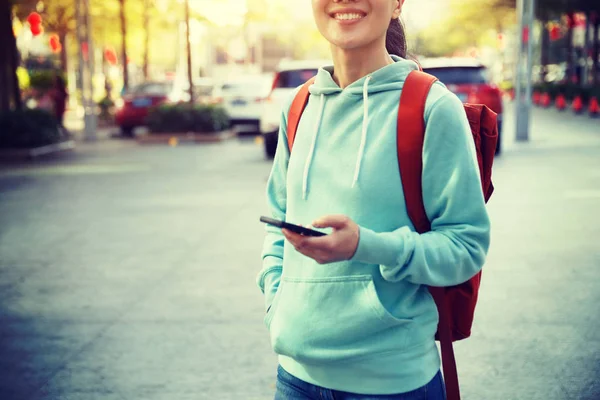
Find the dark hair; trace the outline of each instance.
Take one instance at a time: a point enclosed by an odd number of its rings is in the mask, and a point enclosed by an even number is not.
[[[407,43],[404,26],[401,20],[399,19],[392,19],[389,26],[387,30],[386,39],[386,48],[389,54],[396,55],[403,58],[407,58]]]

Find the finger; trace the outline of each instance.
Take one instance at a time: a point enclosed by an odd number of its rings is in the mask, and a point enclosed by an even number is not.
[[[335,238],[330,235],[326,236],[317,237],[307,236],[301,236],[301,241],[297,244],[305,248],[308,248],[315,252],[329,253],[333,250],[335,242]]]
[[[325,228],[330,227],[336,229],[341,229],[348,225],[349,218],[344,215],[327,215],[319,218],[317,220],[313,221],[312,225],[316,228]]]
[[[285,238],[296,247],[302,241],[304,237],[303,236],[284,228],[283,230],[282,228],[282,234],[283,232]]]

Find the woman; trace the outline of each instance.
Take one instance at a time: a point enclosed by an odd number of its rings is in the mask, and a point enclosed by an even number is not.
[[[396,154],[397,108],[405,77],[418,66],[406,58],[406,41],[399,19],[404,0],[311,0],[317,28],[330,43],[333,66],[320,69],[301,120],[291,154],[287,149],[286,124],[291,98],[282,113],[279,143],[267,188],[272,217],[325,230],[330,234],[322,237],[303,236],[268,226],[263,251],[263,268],[256,280],[265,294],[267,314],[265,319],[279,363],[276,399],[445,399],[445,390],[440,371],[440,359],[434,339],[439,315],[426,286],[452,286],[470,279],[481,269],[489,246],[490,225],[483,198],[474,145],[462,103],[439,82],[433,86],[426,101],[422,185],[424,203],[433,230],[423,235],[416,233],[406,211]]]

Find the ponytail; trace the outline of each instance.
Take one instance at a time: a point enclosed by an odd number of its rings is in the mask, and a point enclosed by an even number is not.
[[[404,58],[407,58],[407,42],[404,28],[403,24],[400,19],[392,19],[389,26],[387,30],[386,39],[386,48],[388,53]]]

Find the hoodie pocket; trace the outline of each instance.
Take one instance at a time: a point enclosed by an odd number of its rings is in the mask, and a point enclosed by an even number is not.
[[[366,275],[354,276],[305,279],[284,277],[272,310],[266,318],[266,323],[270,328],[272,345],[275,352],[292,358],[299,362],[314,363],[326,363],[365,356],[377,353],[400,350],[405,346],[410,319],[400,319],[390,314],[380,302],[371,275]]]
[[[283,283],[281,282],[272,301],[271,305],[268,310],[264,318],[264,322],[267,327],[268,328],[269,328],[274,315],[277,309],[278,304],[278,300],[283,289]]]

